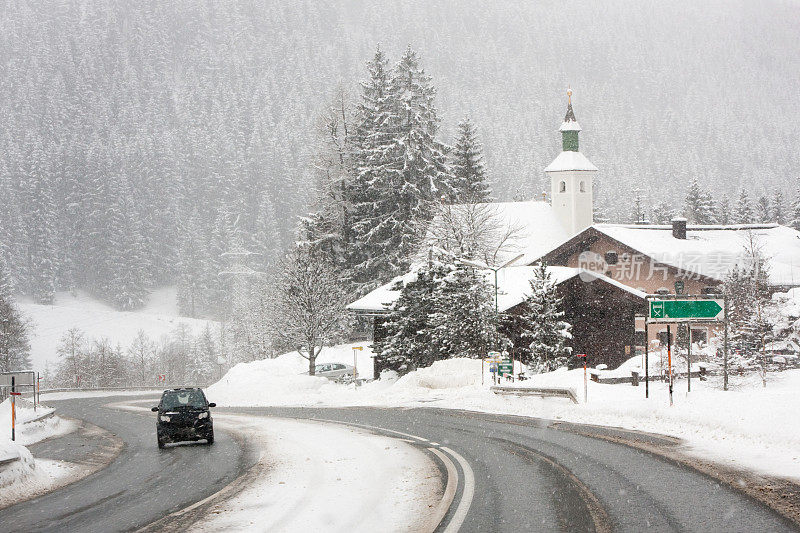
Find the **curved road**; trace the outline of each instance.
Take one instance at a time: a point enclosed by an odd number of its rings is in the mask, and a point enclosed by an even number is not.
[[[441,468],[445,476],[449,468],[455,491],[452,505],[439,530],[446,531],[502,532],[537,531],[796,531],[794,524],[755,501],[695,471],[631,447],[576,433],[569,425],[534,419],[435,409],[323,408],[241,408],[215,410],[221,412],[333,421],[367,427],[376,432],[408,440],[443,459]],[[77,483],[41,497],[0,511],[0,531],[115,531],[136,529],[218,491],[249,466],[245,452],[230,436],[220,433],[214,446],[181,446],[161,452],[156,448],[152,416],[113,410],[103,406],[117,399],[99,398],[56,402],[59,413],[83,419],[117,433],[126,444],[119,458],[109,467]]]
[[[105,405],[125,399],[117,396],[46,402],[56,408],[57,414],[87,421],[117,435],[124,443],[121,453],[109,466],[75,483],[37,498],[0,510],[0,531],[102,532],[135,530],[217,492],[240,475],[249,465],[241,445],[228,434],[216,431],[214,445],[194,444],[183,446],[170,446],[160,451],[156,444],[154,414],[118,410]],[[29,447],[34,455],[51,454],[51,448],[62,446],[61,439],[54,439]],[[141,400],[141,396],[126,398]],[[153,398],[154,406],[158,401],[158,397]]]

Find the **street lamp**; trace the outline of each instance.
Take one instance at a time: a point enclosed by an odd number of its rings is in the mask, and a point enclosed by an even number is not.
[[[520,254],[501,265],[496,267],[492,267],[484,263],[467,259],[457,258],[460,263],[477,268],[489,270],[493,271],[494,275],[495,301],[495,307],[496,315],[499,315],[498,292],[498,271],[511,265],[523,257],[525,254]]]

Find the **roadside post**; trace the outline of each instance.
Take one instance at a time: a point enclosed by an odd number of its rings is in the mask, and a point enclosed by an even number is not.
[[[645,377],[645,394],[646,398],[649,398],[649,363],[648,359],[649,353],[649,340],[648,323],[645,319],[645,351],[644,355]]]
[[[11,440],[15,442],[15,399],[18,394],[15,390],[15,378],[13,375],[11,378],[11,393],[10,391],[11,399]]]
[[[689,323],[687,321],[686,326],[688,340],[687,349],[687,393],[691,391],[691,359],[692,337],[692,333],[691,328]]]
[[[668,366],[668,385],[670,405],[671,407],[673,404],[673,378],[672,374],[671,353],[671,348],[672,344],[671,340],[671,330],[670,325],[667,325],[667,344]]]
[[[357,367],[357,355],[358,351],[362,351],[364,347],[360,346],[354,346],[353,348],[354,360],[354,368],[353,372],[354,386],[357,390],[357,384],[358,384],[357,380],[358,376]]]
[[[588,391],[587,368],[587,364],[586,362],[587,358],[587,354],[577,354],[577,357],[583,358],[583,366],[584,374],[583,372],[584,382],[584,403],[587,403],[588,399]]]

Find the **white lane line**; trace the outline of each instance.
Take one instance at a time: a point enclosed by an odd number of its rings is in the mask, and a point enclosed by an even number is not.
[[[456,468],[451,459],[438,449],[430,447],[428,450],[437,456],[446,467],[447,475],[447,480],[445,489],[442,498],[437,506],[427,529],[427,531],[435,531],[444,519],[452,504],[456,493],[458,482],[458,476]]]
[[[382,427],[374,426],[369,425],[330,419],[313,418],[309,418],[309,420],[349,425],[364,428],[378,430],[395,434],[414,439],[421,442],[430,442],[428,439],[414,435],[394,430],[387,429]]]
[[[439,449],[451,455],[461,466],[464,476],[464,486],[458,506],[452,518],[444,530],[444,533],[457,533],[460,529],[467,515],[474,497],[475,485],[474,473],[466,460],[458,453],[447,447],[439,445],[427,439],[417,436],[381,427],[329,419],[321,419],[313,418],[312,420],[348,425],[387,432],[397,434],[439,446]],[[450,479],[455,479],[454,490],[457,485],[458,476],[456,472],[451,473],[448,466],[448,486],[450,486]],[[438,452],[435,448],[427,448],[433,451]],[[437,456],[441,455],[437,452]]]
[[[464,476],[464,485],[461,498],[458,507],[443,533],[454,533],[459,531],[466,517],[472,502],[474,496],[475,486],[475,480],[473,471],[467,462],[461,455],[449,448],[443,446],[439,448],[455,458],[461,466]]]

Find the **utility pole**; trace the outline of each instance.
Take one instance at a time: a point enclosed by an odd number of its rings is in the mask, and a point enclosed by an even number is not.
[[[645,394],[646,398],[649,398],[649,363],[648,359],[649,355],[649,340],[648,323],[646,318],[645,320],[645,335],[644,333],[645,341],[645,352],[644,356],[645,376]]]
[[[687,392],[691,392],[691,362],[692,334],[690,325],[687,321],[686,326],[688,343],[687,346]]]

